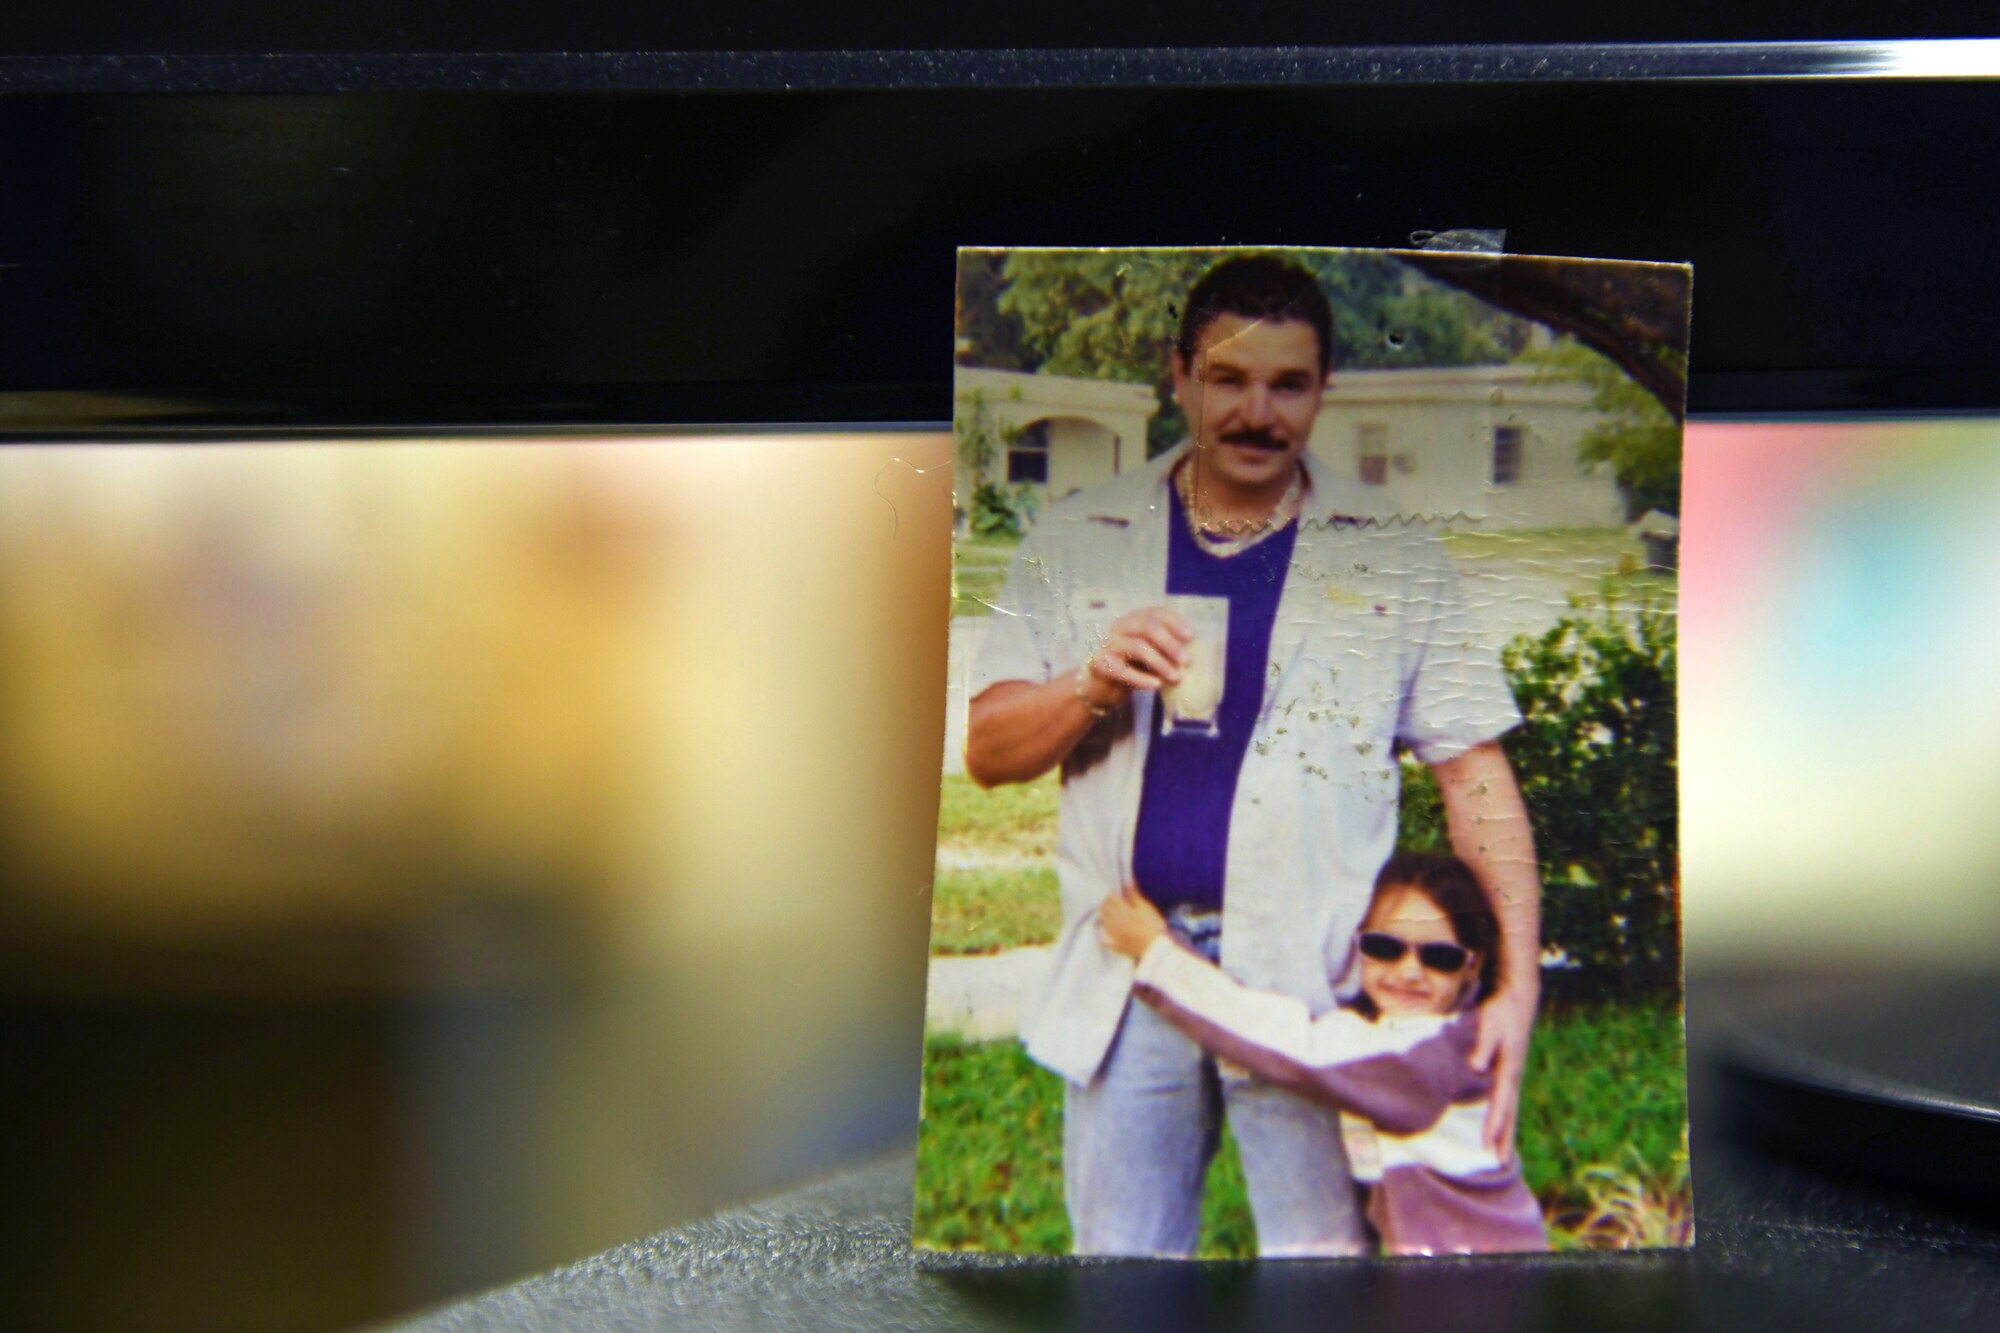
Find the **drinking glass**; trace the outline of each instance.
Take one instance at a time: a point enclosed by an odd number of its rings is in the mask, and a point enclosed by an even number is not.
[[[1194,635],[1185,646],[1181,681],[1160,691],[1168,730],[1173,734],[1216,736],[1219,732],[1218,717],[1225,686],[1229,603],[1226,597],[1174,595],[1167,597],[1167,606],[1185,619]]]

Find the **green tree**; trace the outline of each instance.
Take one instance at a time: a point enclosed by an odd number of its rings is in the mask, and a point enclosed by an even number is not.
[[[998,311],[1019,321],[1025,346],[1040,371],[1073,377],[1156,384],[1166,375],[1168,350],[1179,320],[1179,303],[1205,263],[1194,251],[1133,252],[1029,250],[1009,253],[1004,264],[1005,285],[998,297]]]
[[[1000,310],[998,298],[1005,285],[1003,270],[1007,252],[970,250],[959,252],[956,321],[957,363],[999,370],[1021,371],[1034,369],[1031,356],[1023,344],[1023,331],[1017,318]]]
[[[975,388],[959,396],[959,409],[953,420],[956,459],[965,472],[971,488],[975,489],[987,481],[988,470],[1004,455],[1012,433],[1002,429],[992,409],[987,391],[983,388]]]
[[[1537,379],[1574,381],[1591,390],[1591,404],[1600,419],[1581,436],[1578,452],[1581,461],[1594,467],[1608,466],[1625,495],[1628,520],[1655,509],[1677,516],[1681,508],[1682,436],[1680,427],[1655,396],[1613,362],[1587,346],[1565,336],[1546,349],[1527,353],[1527,359],[1538,368]]]
[[[1511,362],[1528,344],[1532,326],[1461,293],[1410,274],[1403,290],[1385,304],[1381,318],[1384,330],[1382,347],[1368,368],[1399,366],[1453,366]]]

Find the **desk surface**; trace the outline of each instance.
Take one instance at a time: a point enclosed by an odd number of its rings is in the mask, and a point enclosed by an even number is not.
[[[1247,1265],[975,1259],[914,1256],[907,1246],[914,1158],[907,1152],[746,1208],[629,1244],[566,1268],[427,1314],[408,1325],[421,1330],[527,1330],[920,1328],[1302,1326],[1347,1329],[1506,1331],[1537,1329],[1940,1329],[2000,1327],[2000,1208],[1981,1214],[1772,1157],[1720,1132],[1719,1083],[1709,1058],[1721,1023],[1717,988],[1696,988],[1691,1014],[1695,1178],[1699,1240],[1695,1253]]]

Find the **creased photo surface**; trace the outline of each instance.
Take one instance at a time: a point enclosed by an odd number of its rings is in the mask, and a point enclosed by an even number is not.
[[[1423,1255],[1691,1245],[1682,1011],[1676,763],[1676,578],[1691,271],[1682,265],[1425,251],[1218,248],[961,250],[956,321],[954,617],[931,935],[914,1242],[925,1250],[1200,1258]]]

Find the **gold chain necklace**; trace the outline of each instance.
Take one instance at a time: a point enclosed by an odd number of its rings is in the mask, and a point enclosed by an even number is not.
[[[1193,488],[1194,459],[1190,458],[1177,471],[1175,480],[1181,498],[1184,518],[1193,539],[1207,553],[1220,557],[1232,556],[1248,549],[1283,529],[1295,515],[1303,489],[1303,469],[1295,465],[1290,484],[1267,520],[1254,526],[1252,531],[1236,537],[1216,537],[1205,531],[1198,516]]]

